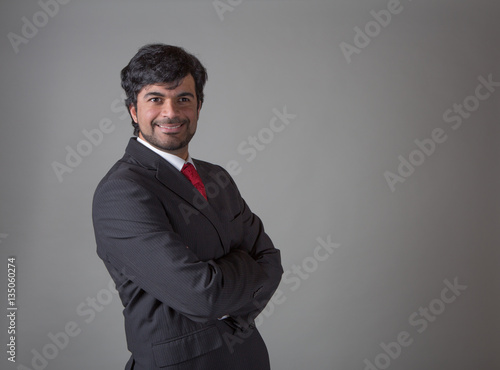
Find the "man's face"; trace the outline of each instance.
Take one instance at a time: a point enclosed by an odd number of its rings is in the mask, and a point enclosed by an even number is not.
[[[137,96],[137,108],[133,104],[129,107],[132,118],[139,126],[140,132],[138,136],[159,149],[186,159],[188,154],[188,144],[196,132],[197,122],[201,106],[198,106],[193,76],[189,74],[177,84],[161,84],[145,85]]]

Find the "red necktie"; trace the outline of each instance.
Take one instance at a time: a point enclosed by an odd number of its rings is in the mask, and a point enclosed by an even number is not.
[[[191,163],[187,162],[187,164],[186,162],[181,170],[181,173],[185,176],[202,195],[207,201],[207,198],[204,185],[198,173],[195,168]]]

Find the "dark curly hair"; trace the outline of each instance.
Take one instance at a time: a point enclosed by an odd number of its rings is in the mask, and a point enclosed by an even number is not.
[[[198,107],[200,107],[203,102],[204,97],[203,90],[208,76],[205,68],[197,58],[180,47],[163,44],[150,44],[141,47],[128,64],[121,72],[121,85],[126,94],[125,104],[130,114],[130,107],[132,103],[137,109],[137,96],[143,87],[147,85],[167,83],[178,83],[189,74],[193,76],[195,83],[195,89]],[[134,135],[139,135],[139,125],[132,120],[132,125],[134,128]]]

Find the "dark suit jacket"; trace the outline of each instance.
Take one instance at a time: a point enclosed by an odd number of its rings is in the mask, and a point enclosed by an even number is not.
[[[93,219],[98,253],[115,282],[124,307],[125,327],[128,347],[132,354],[126,369],[218,369],[267,369],[269,365],[267,350],[257,330],[253,325],[253,320],[264,307],[278,286],[282,272],[279,250],[274,247],[259,218],[250,211],[230,176],[222,167],[198,160],[193,160],[207,191],[208,203],[183,175],[165,160],[132,138],[127,147],[124,157],[116,163],[98,185],[93,200]],[[225,315],[231,316],[219,321]]]

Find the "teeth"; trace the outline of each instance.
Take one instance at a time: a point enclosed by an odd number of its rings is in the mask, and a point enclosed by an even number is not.
[[[175,126],[168,126],[158,125],[159,127],[169,129],[175,129],[181,127],[181,125]]]

